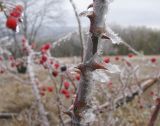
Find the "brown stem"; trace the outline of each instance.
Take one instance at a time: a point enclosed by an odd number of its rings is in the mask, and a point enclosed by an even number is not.
[[[157,118],[158,116],[158,114],[160,110],[160,99],[159,97],[158,102],[153,112],[150,120],[148,126],[154,126]]]
[[[93,14],[90,18],[89,16],[90,22],[90,34],[88,35],[88,39],[85,50],[84,50],[82,67],[80,70],[81,70],[81,79],[77,89],[76,98],[74,104],[72,120],[73,125],[77,126],[81,126],[81,116],[82,112],[86,111],[91,105],[91,101],[92,89],[94,82],[93,83],[92,73],[95,69],[93,68],[94,60],[93,55],[97,52],[97,48],[99,40],[101,36],[101,35],[104,31],[105,17],[107,7],[108,9],[108,4],[106,0],[93,0],[93,10],[94,8]]]
[[[13,118],[19,115],[18,114],[18,113],[0,113],[0,119],[8,119]]]

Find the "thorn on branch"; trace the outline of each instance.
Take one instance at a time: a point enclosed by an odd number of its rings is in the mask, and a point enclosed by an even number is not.
[[[93,3],[92,3],[86,8],[89,9],[93,7]]]
[[[101,36],[101,39],[108,39],[109,40],[110,39],[104,32]]]

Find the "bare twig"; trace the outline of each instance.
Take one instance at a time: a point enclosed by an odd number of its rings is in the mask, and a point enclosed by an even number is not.
[[[18,116],[18,114],[16,113],[0,113],[0,119],[8,119]]]
[[[78,25],[79,33],[81,45],[81,50],[82,59],[83,61],[84,48],[85,48],[84,45],[85,47],[84,42],[83,35],[82,28],[80,20],[76,7],[75,2],[74,4],[73,0],[69,0],[73,8],[75,15]]]

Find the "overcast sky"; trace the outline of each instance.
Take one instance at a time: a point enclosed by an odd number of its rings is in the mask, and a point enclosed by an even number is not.
[[[113,0],[115,1],[111,3],[110,8],[107,19],[110,25],[111,23],[115,24],[119,24],[124,26],[128,26],[132,25],[137,26],[141,26],[154,27],[160,29],[160,0]],[[64,4],[64,7],[68,13],[66,14],[67,24],[65,25],[71,26],[76,23],[74,15],[72,11],[72,7],[70,6],[69,2],[66,1]],[[86,6],[93,1],[91,0],[74,0],[78,9],[79,12],[85,10]],[[84,19],[82,19],[86,21],[88,20]],[[72,19],[74,20],[71,20]],[[86,22],[85,23],[86,25]]]

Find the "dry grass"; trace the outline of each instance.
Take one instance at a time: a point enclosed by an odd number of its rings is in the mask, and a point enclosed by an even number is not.
[[[12,77],[10,75],[4,74],[5,75],[0,75],[0,112],[11,112],[20,113],[17,118],[4,120],[0,119],[0,126],[29,126],[28,121],[25,119],[28,115],[29,111],[33,105],[34,101],[34,94],[33,96],[31,85],[23,84],[17,81]],[[134,101],[130,103],[115,111],[114,116],[117,117],[122,118],[123,121],[129,122],[127,126],[144,126],[147,124],[149,115],[151,110],[145,106],[142,108],[138,103],[139,97],[137,97]],[[56,103],[55,94],[53,93],[47,93],[42,99],[48,112],[49,112],[49,119],[51,123],[52,126],[56,125],[58,122],[58,115]],[[151,67],[143,69],[142,73],[140,78],[143,79],[144,78],[144,74],[148,73],[152,74],[152,73],[160,70],[160,61],[158,61],[158,63],[156,67]],[[47,77],[47,72],[45,71],[41,71],[37,68],[36,74],[40,81],[41,82],[43,82]],[[150,90],[143,95],[145,102],[152,104],[153,104],[153,100],[149,97],[148,96]],[[60,59],[69,64],[70,63],[75,63],[78,61],[74,59],[63,58],[65,59]],[[138,58],[134,58],[132,59],[134,64],[142,64]],[[71,104],[71,101],[64,98],[62,98],[62,101],[66,103],[66,106],[70,106],[68,105]],[[28,76],[26,75],[18,75],[25,80],[28,80]],[[32,113],[33,115],[37,113],[37,110],[33,107]],[[115,62],[114,57],[111,57],[111,61],[117,63],[115,64],[119,64],[119,62]],[[114,79],[113,83],[119,83],[117,82],[119,81]],[[156,126],[160,126],[160,123],[157,122]],[[145,58],[149,59],[153,56],[150,56]],[[160,59],[160,57],[156,55],[156,58]],[[52,84],[52,82],[47,82],[48,84]],[[38,124],[34,123],[33,126],[37,125]],[[106,116],[104,113],[104,117]],[[36,117],[32,117],[35,118],[36,121]]]

